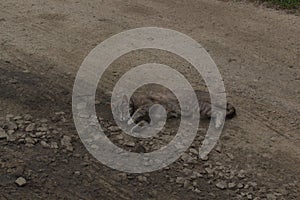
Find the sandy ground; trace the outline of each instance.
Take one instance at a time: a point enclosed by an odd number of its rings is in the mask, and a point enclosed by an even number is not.
[[[30,0],[26,1],[2,0],[0,4],[0,118],[1,126],[6,132],[11,129],[5,125],[10,120],[8,114],[19,116],[29,113],[33,118],[32,123],[44,123],[39,119],[48,119],[48,125],[54,127],[54,131],[48,131],[47,142],[58,140],[59,148],[47,148],[39,139],[35,145],[25,145],[17,141],[0,140],[0,199],[168,199],[297,199],[300,195],[299,181],[300,177],[300,49],[300,23],[299,16],[289,15],[284,12],[258,7],[251,4],[210,0],[169,1],[157,0],[102,0],[74,1],[76,0],[50,1]],[[217,149],[212,152],[208,161],[195,160],[191,163],[186,163],[186,159],[180,159],[166,169],[144,175],[124,174],[106,167],[97,161],[87,152],[78,137],[72,121],[71,104],[72,86],[78,69],[86,55],[98,44],[110,36],[125,30],[146,26],[153,26],[174,29],[190,36],[204,46],[218,66],[224,80],[228,98],[237,108],[238,116],[227,123]],[[168,64],[186,75],[195,87],[203,88],[203,84],[182,60],[169,54],[148,50],[127,55],[115,62],[107,73],[114,72],[115,77],[109,76],[103,80],[99,96],[113,86],[113,80],[130,68],[139,64],[152,61]],[[64,149],[60,140],[66,136],[72,138],[72,149]],[[180,179],[189,177],[187,169],[204,174],[203,177]],[[21,187],[14,183],[18,177],[24,177],[27,182],[25,186]],[[57,118],[58,112],[64,112],[63,120]],[[228,171],[236,175],[229,177],[224,176]],[[23,131],[20,125],[15,131]]]

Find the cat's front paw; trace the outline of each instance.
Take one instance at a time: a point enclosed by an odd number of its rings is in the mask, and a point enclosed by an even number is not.
[[[132,125],[134,122],[134,121],[131,117],[127,122],[128,125]]]
[[[132,133],[140,133],[148,127],[149,125],[147,122],[143,121],[140,122],[132,127],[131,132]]]
[[[224,115],[223,115],[220,113],[219,112],[214,120],[215,128],[218,129],[222,127],[223,123],[225,118]]]
[[[215,128],[218,129],[222,126],[222,123],[220,119],[216,119],[214,123],[215,123]]]

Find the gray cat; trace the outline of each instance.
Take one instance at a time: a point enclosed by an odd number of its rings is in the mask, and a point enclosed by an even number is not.
[[[222,114],[216,108],[216,112],[212,112],[212,106],[210,102],[210,98],[209,93],[198,90],[195,91],[198,99],[199,110],[194,109],[196,108],[195,102],[186,104],[186,106],[180,107],[177,99],[171,91],[167,90],[164,90],[160,92],[150,93],[145,95],[143,94],[134,93],[130,100],[125,94],[120,101],[113,103],[112,108],[116,116],[117,120],[128,123],[128,125],[135,123],[136,125],[132,128],[132,132],[138,130],[142,127],[146,127],[154,124],[159,121],[161,117],[159,113],[162,113],[160,105],[164,107],[166,114],[167,118],[192,117],[194,112],[199,112],[202,119],[208,119],[213,118],[216,128],[219,128],[222,124]],[[231,104],[227,103],[226,112],[226,119],[232,119],[236,114],[236,110]],[[129,107],[129,113],[125,111]],[[151,113],[157,113],[155,114],[150,117]],[[190,97],[186,96],[187,100]]]

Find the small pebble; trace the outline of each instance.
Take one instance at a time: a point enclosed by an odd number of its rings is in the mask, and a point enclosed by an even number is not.
[[[33,123],[31,124],[29,124],[25,129],[26,132],[32,132],[35,128],[35,124]]]
[[[232,182],[228,184],[228,188],[231,189],[235,187],[236,185],[236,184]]]
[[[223,190],[227,188],[227,183],[225,181],[221,181],[217,183],[216,186],[218,188]]]
[[[0,129],[0,140],[3,139],[7,139],[7,135],[5,131],[1,128]]]
[[[147,177],[143,176],[138,176],[137,178],[139,182],[147,182]]]
[[[25,186],[27,182],[25,178],[21,177],[17,178],[15,182],[17,185],[17,186],[21,187]]]
[[[75,171],[74,174],[76,175],[80,175],[82,173],[79,171]]]
[[[136,144],[134,142],[130,141],[128,142],[126,142],[126,146],[130,147],[134,147]]]
[[[45,148],[50,148],[50,146],[47,142],[43,141],[41,141],[40,144]]]

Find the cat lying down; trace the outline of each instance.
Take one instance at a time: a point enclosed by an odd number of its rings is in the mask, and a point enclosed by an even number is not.
[[[159,109],[163,106],[165,110],[166,117],[168,118],[193,117],[193,112],[200,112],[200,119],[208,119],[212,118],[217,129],[222,125],[222,120],[224,117],[218,109],[218,105],[212,113],[212,105],[210,101],[209,93],[198,90],[195,91],[198,101],[199,109],[195,109],[198,107],[192,103],[188,103],[185,107],[180,107],[177,99],[173,93],[168,90],[163,90],[165,91],[146,94],[138,94],[134,93],[130,99],[125,95],[122,98],[122,99],[112,104],[112,108],[116,116],[117,121],[129,123],[127,125],[136,124],[131,131],[133,132],[138,130],[142,127],[152,125],[161,119],[160,118],[159,114],[150,117],[150,113],[159,113]],[[225,119],[229,119],[233,118],[236,114],[236,109],[229,103],[227,103]],[[129,113],[125,110],[129,108]],[[190,98],[189,96],[185,96],[185,98]]]

